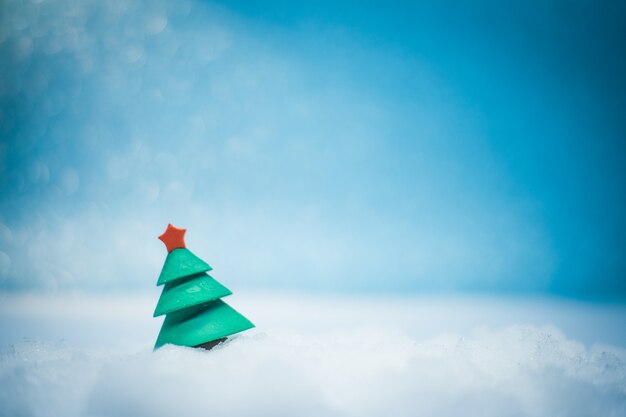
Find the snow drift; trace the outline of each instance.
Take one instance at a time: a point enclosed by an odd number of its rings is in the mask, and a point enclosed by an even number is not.
[[[493,416],[626,416],[626,351],[620,348],[596,346],[589,348],[565,337],[554,327],[514,326],[496,331],[479,330],[470,337],[450,335],[418,341],[399,333],[373,328],[337,333],[302,334],[283,332],[240,336],[210,352],[168,345],[154,352],[147,349],[126,353],[89,349],[76,349],[58,344],[23,342],[4,349],[0,357],[0,411],[3,416],[252,416],[449,416],[470,415]]]

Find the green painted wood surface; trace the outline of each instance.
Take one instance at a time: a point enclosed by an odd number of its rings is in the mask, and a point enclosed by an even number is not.
[[[202,272],[185,279],[180,279],[166,283],[159,300],[154,313],[155,317],[175,311],[221,298],[232,294],[232,292],[206,273]]]
[[[169,253],[166,259],[158,280],[157,285],[162,285],[169,282],[191,275],[212,270],[212,267],[185,248],[178,248]]]
[[[195,346],[231,335],[255,327],[250,321],[227,304],[221,300],[216,300],[208,303],[173,312],[167,315],[155,344],[155,349],[167,343],[184,346]]]

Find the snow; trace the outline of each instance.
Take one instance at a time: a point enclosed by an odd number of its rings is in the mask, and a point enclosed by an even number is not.
[[[500,416],[626,416],[626,352],[621,325],[626,315],[624,306],[541,299],[505,299],[470,297],[360,297],[287,294],[280,295],[258,294],[235,295],[226,300],[257,324],[257,329],[242,334],[210,352],[168,345],[152,353],[151,347],[161,322],[150,317],[156,298],[112,295],[0,296],[0,416],[309,416],[454,416],[465,415]]]

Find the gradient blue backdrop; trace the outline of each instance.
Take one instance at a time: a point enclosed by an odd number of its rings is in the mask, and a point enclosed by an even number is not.
[[[48,0],[40,2],[2,1],[0,35],[0,286],[5,290],[121,289],[153,287],[166,252],[156,238],[169,222],[188,228],[188,246],[216,268],[216,277],[237,287],[364,291],[481,291],[551,293],[578,296],[626,296],[626,166],[624,162],[626,130],[626,7],[623,2],[569,1],[492,2],[344,2],[238,1],[211,3],[196,1],[98,1]]]

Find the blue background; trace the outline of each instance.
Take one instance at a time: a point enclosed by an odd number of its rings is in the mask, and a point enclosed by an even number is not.
[[[117,290],[153,288],[166,253],[156,238],[169,222],[188,229],[188,247],[215,267],[215,276],[230,287],[370,292],[503,292],[622,298],[626,293],[626,166],[624,162],[626,130],[626,5],[611,1],[443,2],[234,2],[88,1],[53,0],[42,2],[2,2],[0,41],[0,285],[3,290]]]

